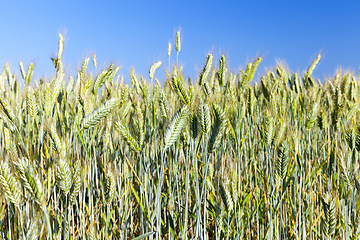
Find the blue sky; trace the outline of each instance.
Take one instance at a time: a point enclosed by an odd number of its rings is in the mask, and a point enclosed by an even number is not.
[[[12,71],[19,71],[18,62],[23,61],[25,66],[35,62],[35,79],[44,76],[50,77],[54,72],[50,57],[56,56],[57,50],[58,32],[64,33],[65,45],[63,60],[68,72],[74,74],[85,57],[96,53],[99,67],[98,71],[114,62],[121,67],[120,73],[127,79],[132,66],[139,75],[148,78],[148,68],[156,61],[160,60],[164,62],[162,68],[158,70],[155,76],[162,80],[168,64],[167,49],[169,40],[173,46],[171,60],[175,62],[176,56],[174,42],[176,30],[181,29],[182,41],[182,48],[179,54],[179,61],[184,67],[185,76],[194,79],[205,64],[207,52],[213,51],[217,65],[220,54],[226,54],[232,71],[238,71],[245,66],[247,61],[263,56],[264,60],[259,69],[259,73],[265,73],[266,69],[276,66],[278,60],[285,62],[292,71],[302,72],[307,69],[313,59],[321,50],[324,56],[313,75],[321,79],[333,75],[340,66],[357,74],[360,66],[360,1],[199,1],[92,1],[14,1],[0,2],[0,62],[1,66],[10,61]]]

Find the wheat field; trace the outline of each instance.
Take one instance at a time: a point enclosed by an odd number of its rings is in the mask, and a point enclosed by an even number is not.
[[[239,72],[230,72],[225,55],[216,60],[212,53],[207,54],[203,69],[195,80],[185,79],[178,61],[181,49],[180,32],[177,32],[175,45],[176,59],[171,66],[171,42],[168,49],[169,64],[155,62],[149,70],[149,76],[139,77],[133,68],[130,73],[131,84],[125,84],[117,66],[111,65],[104,69],[97,69],[96,56],[84,59],[76,76],[70,76],[65,72],[62,60],[64,38],[60,33],[57,57],[51,58],[56,71],[51,79],[33,79],[34,63],[25,68],[20,62],[21,78],[11,73],[10,66],[6,64],[0,77],[0,239],[258,239],[360,239],[360,193],[359,157],[360,145],[359,110],[359,76],[339,70],[333,78],[318,80],[311,75],[321,58],[320,53],[304,74],[292,73],[280,64],[261,77],[256,71],[263,58],[258,57]],[[165,71],[167,77],[158,81],[156,71]],[[88,72],[88,64],[93,64],[96,72]]]

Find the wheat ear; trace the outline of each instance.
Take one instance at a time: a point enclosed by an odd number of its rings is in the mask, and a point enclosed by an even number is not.
[[[206,64],[203,70],[200,74],[200,80],[199,84],[201,87],[206,80],[207,82],[207,79],[209,75],[211,69],[213,57],[213,56],[211,53],[207,55],[207,57]]]
[[[226,125],[226,116],[224,112],[218,105],[214,104],[213,103],[213,107],[215,115],[215,120],[214,124],[210,138],[209,142],[208,149],[210,153],[214,152],[219,145],[223,135]]]
[[[263,137],[265,144],[266,142],[267,147],[270,147],[275,134],[274,127],[274,120],[269,112],[267,112],[263,121],[263,131],[264,135]]]
[[[122,138],[123,138],[133,151],[138,152],[140,151],[140,148],[138,143],[132,136],[128,130],[118,121],[114,122],[115,129],[119,132]]]
[[[72,184],[72,179],[71,177],[72,173],[67,159],[60,158],[57,165],[57,183],[59,188],[65,197],[69,192],[71,188]]]
[[[234,207],[234,205],[229,189],[229,180],[226,180],[226,181],[220,184],[220,194],[222,199],[225,206],[225,209],[228,214],[231,213]]]
[[[42,207],[46,206],[45,205],[45,199],[43,189],[44,189],[40,180],[39,176],[32,165],[29,161],[29,160],[25,158],[21,158],[14,162],[15,167],[18,171],[21,182],[23,187],[28,190],[37,203]]]
[[[2,162],[0,166],[0,182],[2,186],[3,191],[8,199],[17,207],[19,207],[21,203],[21,197],[19,185],[12,173],[10,168],[7,162]]]
[[[324,221],[323,232],[325,236],[331,238],[331,237],[335,230],[336,224],[336,220],[335,203],[332,197],[329,193],[326,193],[323,197],[322,202],[323,200],[324,217]]]
[[[109,115],[111,111],[115,106],[117,102],[117,100],[116,98],[112,98],[110,99],[98,108],[93,112],[85,117],[83,120],[81,127],[83,129],[87,129],[95,126],[104,118]]]
[[[162,117],[168,118],[167,117],[167,115],[169,111],[168,102],[165,91],[163,89],[161,92],[160,90],[159,104],[161,112]]]
[[[27,107],[28,114],[34,119],[37,114],[38,114],[38,110],[36,100],[34,94],[34,90],[29,86],[27,89],[26,103]]]
[[[309,67],[306,73],[306,77],[310,77],[316,66],[319,62],[321,58],[321,54],[319,53],[315,59]]]
[[[0,93],[0,103],[2,107],[3,111],[11,122],[15,124],[16,117],[11,107],[8,102],[5,98],[3,94],[4,93]]]
[[[191,114],[190,119],[190,133],[192,134],[190,134],[192,139],[196,139],[198,134],[198,119],[195,113],[195,112]]]
[[[149,71],[149,76],[151,80],[154,78],[155,71],[159,68],[160,68],[162,63],[161,61],[157,61],[159,62],[154,63],[151,67]]]
[[[107,204],[110,204],[114,198],[116,189],[116,183],[115,178],[113,174],[109,169],[107,173],[106,172],[105,187],[105,200]]]
[[[16,161],[18,156],[17,153],[16,146],[13,141],[11,137],[11,132],[5,125],[3,128],[5,144],[5,148],[8,153],[9,157],[10,157],[11,161]]]
[[[288,163],[289,163],[288,159],[289,151],[289,147],[287,143],[286,142],[282,142],[278,149],[278,156],[277,161],[276,172],[277,176],[281,183],[285,178],[287,173]]]
[[[210,112],[209,108],[207,104],[201,104],[199,107],[198,112],[200,125],[203,133],[204,132],[205,133],[210,132],[211,128],[211,119]]]
[[[343,156],[342,152],[339,160],[339,164],[340,168],[341,177],[347,186],[350,187],[352,186],[352,177],[349,170],[350,167],[349,166],[350,154],[348,153],[347,152],[345,156]]]
[[[181,132],[186,122],[186,119],[188,114],[188,110],[187,105],[186,105],[181,108],[178,111],[174,116],[164,136],[164,149],[166,149],[170,147],[174,144]]]
[[[316,102],[314,105],[312,110],[309,115],[307,119],[306,127],[307,129],[311,129],[313,126],[317,118],[317,116],[319,108],[319,104]]]
[[[181,31],[177,31],[176,33],[176,37],[175,46],[177,53],[179,53],[181,49],[180,33],[180,32]]]
[[[227,74],[226,63],[226,59],[224,55],[222,55],[220,61],[220,67],[218,73],[218,81],[220,86],[222,87],[226,81]]]
[[[78,162],[74,164],[72,174],[72,185],[70,190],[69,201],[70,199],[70,204],[74,204],[76,202],[76,198],[78,195],[82,184],[81,179],[81,175],[80,170],[81,172],[81,166],[79,162]]]

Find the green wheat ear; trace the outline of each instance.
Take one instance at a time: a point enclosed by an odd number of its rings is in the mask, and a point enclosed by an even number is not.
[[[248,114],[248,116],[253,116],[254,111],[255,103],[254,89],[251,87],[249,87],[247,93],[246,109]]]
[[[8,118],[12,123],[16,124],[16,117],[13,110],[10,105],[8,101],[5,98],[4,93],[0,93],[0,103],[2,107],[3,112],[5,113]]]
[[[124,127],[120,121],[115,121],[117,122],[114,122],[115,129],[119,132],[121,136],[133,151],[138,152],[140,151],[140,148],[138,143],[133,137],[128,130]]]
[[[175,46],[177,53],[179,53],[181,49],[180,33],[180,32],[181,31],[177,31],[176,33],[176,37]]]
[[[203,85],[206,80],[207,82],[208,77],[210,73],[211,68],[212,64],[213,56],[211,53],[207,55],[207,57],[206,64],[203,70],[200,74],[200,80],[199,85],[201,86]]]
[[[352,186],[352,178],[351,174],[349,170],[350,168],[349,163],[351,159],[350,155],[348,152],[344,157],[341,153],[341,155],[339,163],[340,169],[341,177],[347,186],[350,187]]]
[[[168,118],[167,117],[169,110],[168,102],[166,94],[164,90],[162,90],[160,91],[159,104],[160,108],[162,117]]]
[[[255,73],[262,60],[261,56],[260,58],[259,56],[255,61],[253,65],[252,66],[247,82],[251,82],[253,79],[255,75]]]
[[[189,97],[186,91],[185,90],[184,85],[182,81],[177,75],[178,74],[174,74],[174,75],[172,79],[173,85],[175,89],[176,92],[180,98],[183,102],[184,104],[188,105],[190,101]]]
[[[151,80],[154,78],[155,71],[159,68],[160,68],[160,67],[162,63],[163,62],[159,61],[155,63],[151,66],[151,67],[149,71],[149,76]]]
[[[227,120],[225,113],[218,105],[214,104],[213,103],[213,107],[215,116],[215,120],[214,124],[210,138],[208,147],[209,153],[210,153],[214,152],[219,145],[226,127],[226,118]]]
[[[106,172],[105,187],[105,200],[107,204],[111,204],[112,200],[114,199],[116,188],[116,183],[115,178],[113,174],[109,169],[107,173]]]
[[[170,147],[175,143],[181,132],[186,122],[186,119],[188,114],[188,110],[187,105],[184,105],[183,107],[179,109],[172,119],[172,120],[164,136],[164,149],[166,149]]]
[[[172,46],[170,42],[168,44],[168,57],[170,58]]]
[[[26,236],[26,240],[34,240],[39,239],[40,232],[39,225],[42,225],[39,220],[40,216],[38,215],[30,220],[30,224],[28,228],[27,229]]]
[[[220,192],[221,198],[223,201],[225,208],[226,212],[229,214],[231,213],[234,207],[234,203],[229,190],[229,180],[225,180],[227,181],[222,181],[224,182],[220,184]]]
[[[276,173],[280,181],[282,182],[286,177],[288,167],[289,159],[288,161],[289,151],[289,147],[287,143],[286,142],[282,142],[279,147],[278,150],[278,155],[276,167]]]
[[[351,238],[349,239],[353,240],[357,240],[359,238],[360,234],[360,212],[356,211],[356,218],[353,224],[352,225],[352,231]]]
[[[93,112],[85,117],[83,120],[81,127],[81,129],[87,129],[95,126],[103,119],[109,115],[112,110],[115,106],[117,102],[117,98],[112,98],[110,99],[98,108]]]
[[[141,149],[142,147],[144,142],[145,136],[144,119],[141,107],[139,102],[135,102],[137,103],[134,103],[134,108],[136,113],[136,117],[135,121],[137,128],[137,137],[138,143]]]
[[[95,80],[94,84],[93,89],[94,94],[97,94],[98,90],[104,85],[106,81],[111,78],[111,76],[115,75],[117,71],[115,67],[114,69],[114,64],[111,64],[108,69],[103,71],[99,74],[98,75]]]
[[[78,162],[74,164],[72,174],[72,185],[70,190],[69,201],[70,199],[70,204],[75,204],[76,200],[76,198],[78,195],[79,194],[82,183],[81,180],[81,166],[79,162]]]
[[[224,83],[226,82],[227,74],[226,63],[226,59],[224,55],[222,55],[220,61],[220,67],[218,73],[218,78],[219,86],[222,87],[223,87]]]
[[[320,110],[320,111],[317,117],[317,124],[321,131],[322,130],[326,128],[327,120],[326,116],[323,110]]]
[[[53,125],[51,125],[50,128],[49,135],[51,139],[53,149],[59,154],[63,157],[65,152],[63,151],[65,151],[64,147],[65,148],[60,138],[57,133],[56,127]]]
[[[14,162],[14,164],[18,172],[18,174],[21,180],[22,186],[29,191],[32,197],[41,207],[44,207],[45,203],[45,198],[43,190],[44,190],[38,174],[29,160],[25,158],[21,158]]]
[[[356,130],[356,134],[355,147],[358,152],[360,152],[360,126],[358,126]]]
[[[284,118],[280,118],[279,121],[279,123],[276,131],[276,135],[273,140],[273,143],[275,147],[279,146],[280,142],[283,140],[287,126],[287,124]]]
[[[195,113],[195,112],[191,114],[190,119],[190,133],[192,134],[190,134],[192,139],[196,139],[198,134],[198,119]]]
[[[267,112],[264,118],[263,123],[263,131],[264,135],[263,138],[265,143],[268,148],[271,146],[272,141],[274,137],[275,131],[274,132],[275,125],[274,120],[271,115],[270,112]]]
[[[310,77],[316,66],[319,62],[321,58],[321,54],[319,53],[315,59],[309,67],[307,71],[305,76],[308,77]]]
[[[97,66],[96,54],[93,54],[93,58],[92,58],[94,67],[96,70]]]
[[[334,201],[329,193],[325,193],[322,199],[323,203],[324,215],[324,219],[323,232],[326,237],[330,237],[331,239],[332,234],[335,232],[336,222],[335,202]]]
[[[31,82],[33,75],[34,65],[32,62],[29,66],[27,70],[27,72],[25,72],[24,67],[22,62],[20,62],[20,68],[21,74],[25,82],[25,86],[29,86]]]
[[[11,131],[5,126],[4,125],[3,129],[5,145],[5,150],[6,150],[8,155],[9,155],[11,161],[17,161],[17,156],[18,158],[16,146],[12,139]]]
[[[356,146],[357,135],[355,129],[352,127],[346,131],[345,134],[345,138],[348,145],[351,150],[354,150]]]
[[[23,78],[24,80],[26,75],[26,74],[23,64],[24,63],[20,61],[19,65],[21,74]]]
[[[342,112],[343,104],[344,106],[343,96],[339,87],[340,86],[336,86],[335,90],[334,91],[334,109],[333,109],[331,117],[332,117],[332,122],[333,126],[337,128],[339,123]]]
[[[57,165],[57,182],[58,186],[62,193],[63,193],[64,197],[67,196],[67,195],[71,189],[72,183],[72,179],[71,177],[72,173],[68,161],[65,159],[60,158]]]
[[[28,114],[33,118],[31,119],[34,119],[36,115],[37,117],[38,111],[37,105],[34,93],[34,90],[29,86],[27,89],[27,93],[26,102]]]
[[[203,133],[207,133],[210,132],[211,128],[211,119],[210,112],[209,108],[207,104],[201,104],[199,107],[198,112],[200,125]]]
[[[319,108],[319,104],[316,102],[314,105],[312,110],[307,119],[306,127],[307,129],[311,129],[314,125],[315,122],[317,118]]]
[[[2,190],[5,194],[5,195],[15,206],[19,208],[21,203],[22,197],[21,199],[21,194],[19,185],[14,176],[7,162],[2,162],[0,166],[0,185],[2,186]]]

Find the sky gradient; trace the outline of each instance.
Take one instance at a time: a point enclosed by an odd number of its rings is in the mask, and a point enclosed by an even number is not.
[[[153,63],[162,60],[164,65],[154,75],[162,81],[168,65],[167,49],[169,40],[173,46],[171,60],[173,64],[176,59],[174,42],[176,30],[181,29],[182,45],[178,60],[184,67],[185,76],[194,79],[204,66],[207,54],[212,51],[214,55],[214,62],[218,64],[220,54],[226,55],[230,65],[230,70],[237,71],[244,68],[248,60],[253,60],[258,56],[265,57],[259,68],[260,74],[277,65],[277,60],[286,63],[291,71],[302,73],[306,70],[316,56],[321,50],[323,58],[313,74],[317,78],[323,79],[332,76],[339,67],[358,73],[360,62],[360,1],[222,1],[175,1],[18,1],[14,0],[1,2],[0,27],[0,68],[9,61],[12,71],[18,72],[18,62],[23,61],[26,68],[31,62],[35,63],[34,78],[53,76],[54,70],[50,57],[54,57],[57,52],[58,33],[63,33],[65,37],[65,46],[63,61],[68,73],[75,74],[83,59],[96,54],[99,68],[97,72],[114,62],[121,67],[120,73],[128,81],[131,67],[135,68],[136,73],[148,79],[148,70]]]

